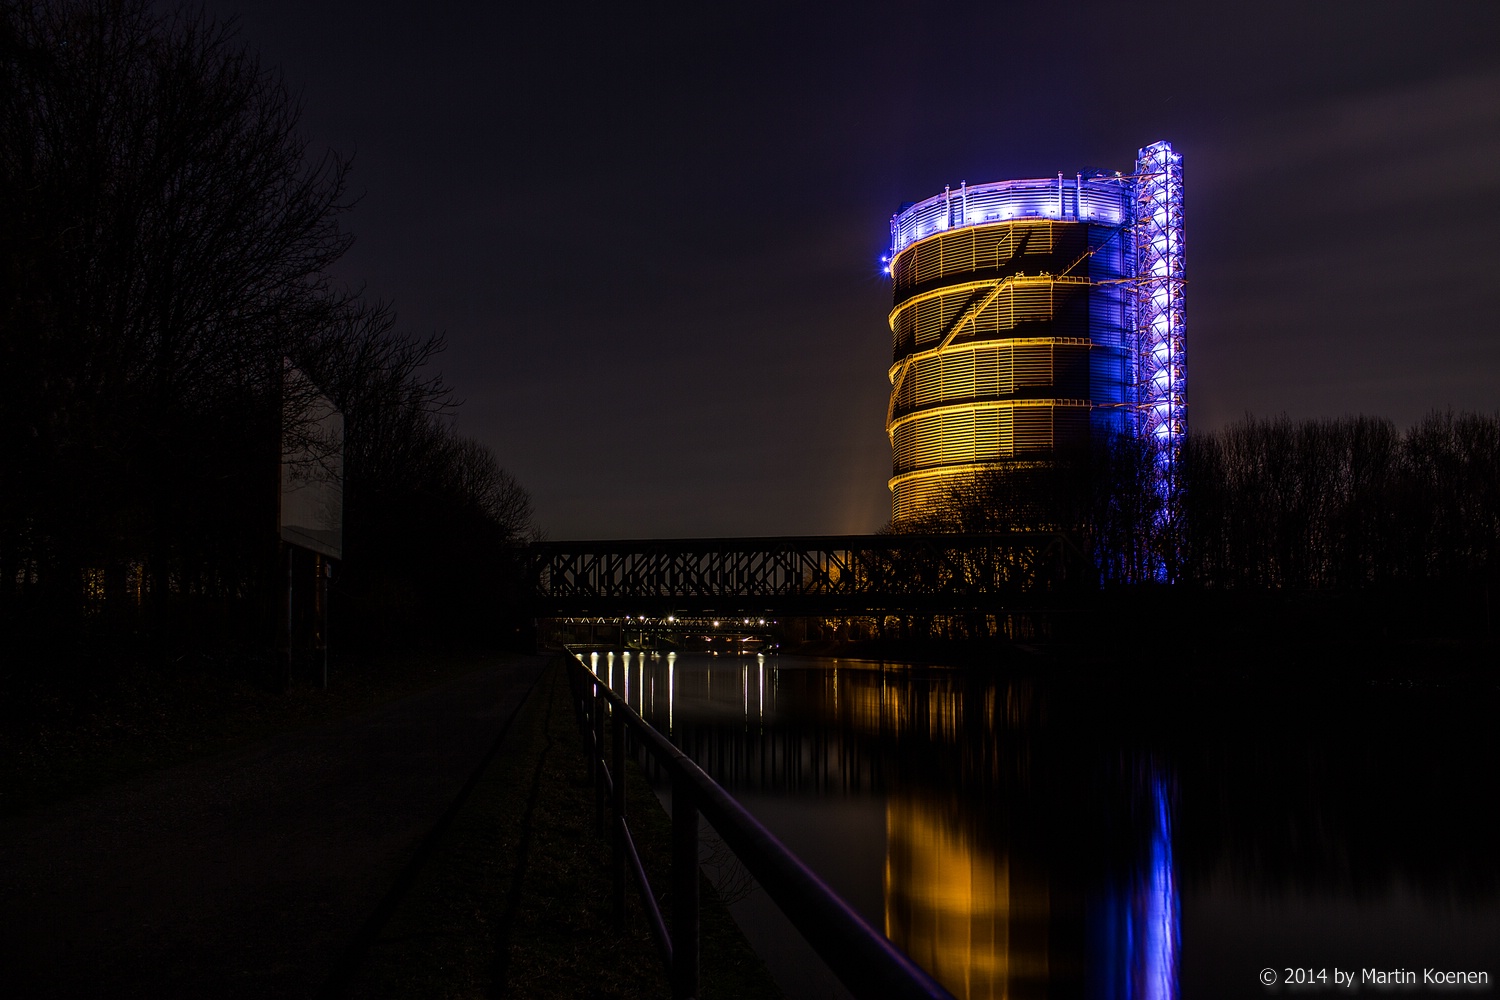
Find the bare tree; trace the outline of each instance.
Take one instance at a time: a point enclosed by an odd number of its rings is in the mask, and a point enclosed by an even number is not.
[[[350,244],[339,224],[350,163],[333,153],[314,155],[298,134],[299,108],[281,82],[221,26],[187,8],[162,13],[148,0],[15,0],[0,7],[0,476],[0,607],[52,608],[74,616],[100,595],[223,606],[244,605],[264,589],[274,543],[276,472],[284,438],[299,446],[310,394],[326,395],[345,414],[345,530],[377,575],[380,549],[429,522],[459,524],[444,542],[467,558],[477,529],[485,552],[520,539],[529,524],[529,498],[484,448],[457,440],[446,420],[456,403],[431,364],[443,341],[399,333],[390,307],[365,303],[331,281],[328,270]],[[428,548],[422,561],[441,563],[450,554]],[[309,378],[282,379],[288,361]]]

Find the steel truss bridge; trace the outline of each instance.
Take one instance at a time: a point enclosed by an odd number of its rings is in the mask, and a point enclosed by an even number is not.
[[[1057,533],[1013,532],[978,534],[923,534],[554,542],[534,543],[529,549],[529,583],[535,617],[766,613],[788,616],[995,612],[1039,606],[1067,590],[1092,587],[1096,579],[1090,559],[1071,537]]]

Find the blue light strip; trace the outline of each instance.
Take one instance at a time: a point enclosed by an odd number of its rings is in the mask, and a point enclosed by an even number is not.
[[[1069,177],[1003,181],[974,185],[962,184],[902,210],[892,217],[889,260],[916,241],[950,229],[1022,220],[1054,219],[1117,226],[1127,220],[1133,207],[1129,180],[1117,174],[1091,177],[1076,175]]]
[[[1136,254],[1136,326],[1139,435],[1155,447],[1158,485],[1165,503],[1176,490],[1176,468],[1182,440],[1187,430],[1185,355],[1183,192],[1181,158],[1166,141],[1140,149],[1136,166],[1134,211]]]

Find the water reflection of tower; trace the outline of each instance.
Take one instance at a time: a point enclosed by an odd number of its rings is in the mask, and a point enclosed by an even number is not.
[[[1111,791],[1109,805],[1093,801],[1097,822],[1083,828],[1057,829],[1058,818],[1033,801],[1009,821],[994,817],[986,824],[966,822],[933,796],[891,795],[886,804],[885,932],[961,1000],[1057,1000],[1075,996],[1098,1000],[1177,1000],[1181,917],[1173,843],[1171,780],[1163,770],[1151,764]],[[1112,858],[1100,872],[1090,862],[1099,855]]]
[[[1154,758],[1100,771],[1097,744],[1070,726],[1049,732],[1041,694],[1027,685],[985,683],[957,676],[916,678],[884,675],[879,679],[854,673],[841,701],[848,727],[881,734],[886,751],[886,859],[883,890],[886,935],[964,1000],[1089,997],[1099,1000],[1176,1000],[1179,930],[1170,771]]]
[[[920,676],[883,675],[880,685],[852,684],[843,702],[848,726],[881,735],[890,759],[886,810],[886,859],[883,884],[885,933],[963,1000],[988,1000],[1060,997],[1059,986],[1076,979],[1078,935],[1053,930],[1059,919],[1066,926],[1073,893],[1064,892],[1059,913],[1057,876],[1049,862],[1048,809],[1033,796],[1041,710],[1039,693],[1028,684],[958,674]]]
[[[1177,1000],[1181,917],[1173,832],[1173,782],[1169,772],[1154,760],[1145,760],[1130,770],[1126,792],[1131,801],[1131,821],[1120,831],[1131,848],[1107,876],[1106,889],[1096,900],[1091,912],[1091,997],[1100,1000]]]
[[[1171,1000],[1175,996],[1178,918],[1172,815],[1173,773],[1156,759],[1118,750],[1096,718],[1059,707],[1039,684],[977,671],[918,670],[854,665],[829,670],[775,669],[763,680],[758,660],[684,670],[670,655],[652,666],[643,685],[636,657],[628,671],[605,654],[595,668],[630,688],[632,701],[731,792],[776,801],[778,811],[796,797],[817,802],[810,838],[833,844],[841,874],[858,873],[857,894],[874,888],[861,907],[889,936],[961,998]],[[879,809],[843,815],[830,827],[838,802],[879,802]],[[651,669],[661,670],[652,699]]]
[[[885,876],[886,934],[962,1000],[1019,1000],[1048,997],[1052,968],[1050,953],[1051,892],[1046,871],[1034,863],[1038,859],[1009,851],[1010,845],[984,841],[960,824],[949,822],[929,804],[893,796],[887,801],[887,862]]]

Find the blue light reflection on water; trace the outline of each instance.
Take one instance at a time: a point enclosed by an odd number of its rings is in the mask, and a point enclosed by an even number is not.
[[[1092,996],[1102,1000],[1178,1000],[1178,960],[1181,936],[1180,907],[1172,843],[1172,810],[1169,780],[1157,764],[1148,764],[1143,779],[1152,814],[1149,854],[1144,866],[1119,880],[1101,904],[1096,922]]]
[[[1143,1000],[1177,1000],[1177,957],[1180,938],[1179,907],[1172,847],[1172,834],[1168,799],[1162,779],[1158,776],[1153,779],[1156,820],[1153,832],[1151,857],[1144,903],[1146,930],[1143,962],[1145,969],[1145,988],[1142,994]]]
[[[1182,931],[1178,924],[1178,874],[1172,863],[1172,818],[1161,778],[1156,778],[1152,790],[1157,806],[1157,825],[1152,833],[1150,882],[1146,891],[1146,989],[1142,1000],[1175,1000],[1178,995],[1178,944],[1182,939]]]

